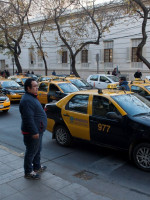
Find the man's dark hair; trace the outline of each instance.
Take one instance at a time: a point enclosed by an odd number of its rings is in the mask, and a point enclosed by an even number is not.
[[[126,81],[126,77],[120,77],[121,82],[122,81]]]
[[[24,86],[25,91],[27,91],[28,87],[31,88],[32,88],[32,81],[35,81],[35,79],[31,78],[29,78],[25,81]]]

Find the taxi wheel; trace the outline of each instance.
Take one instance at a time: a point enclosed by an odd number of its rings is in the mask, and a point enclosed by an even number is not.
[[[68,131],[65,127],[60,125],[61,126],[57,126],[55,129],[55,137],[58,144],[64,146],[70,146],[72,142],[72,139]]]
[[[8,112],[10,110],[3,110],[4,113]]]
[[[150,144],[146,143],[142,143],[136,146],[135,147],[133,150],[133,159],[134,161],[137,166],[138,167],[143,170],[146,171],[150,171]]]

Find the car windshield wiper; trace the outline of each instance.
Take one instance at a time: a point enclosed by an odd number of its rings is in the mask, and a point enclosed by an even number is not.
[[[146,113],[140,113],[132,116],[134,117],[144,115],[150,115],[150,112]]]

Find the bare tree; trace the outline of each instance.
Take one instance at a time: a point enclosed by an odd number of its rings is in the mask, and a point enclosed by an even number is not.
[[[29,31],[30,31],[33,38],[37,46],[38,50],[38,56],[42,57],[45,67],[45,74],[47,77],[47,63],[45,53],[43,49],[42,40],[42,35],[44,34],[45,26],[46,28],[47,19],[46,17],[43,21],[42,19],[42,24],[41,22],[39,26],[39,23],[36,28],[34,23],[33,27],[29,21],[29,19],[27,16],[27,21],[29,29]]]
[[[29,11],[31,4],[32,0],[9,0],[5,1],[0,1],[0,46],[2,50],[6,50],[7,48],[8,52],[7,53],[13,56],[19,73],[22,73],[22,69],[21,65],[19,61],[19,56],[21,53],[21,49],[20,45],[22,38],[24,34],[25,27],[24,24],[27,14]]]
[[[150,62],[144,57],[142,53],[143,51],[143,47],[145,46],[147,39],[148,38],[146,29],[147,25],[147,22],[150,18],[150,2],[146,0],[130,0],[127,2],[128,1],[124,1],[128,8],[129,14],[133,15],[138,14],[139,17],[143,19],[142,24],[142,30],[141,28],[142,34],[142,39],[138,46],[137,50],[137,54],[138,58],[140,58],[141,62],[142,60],[144,64],[150,69]]]
[[[109,15],[104,5],[102,8],[96,6],[94,0],[88,1],[88,5],[86,3],[87,1],[73,0],[72,1],[68,0],[65,1],[61,0],[51,0],[47,0],[49,3],[49,5],[56,5],[52,7],[51,17],[53,14],[54,21],[56,25],[58,32],[58,34],[61,39],[69,51],[71,60],[71,72],[77,76],[79,76],[76,70],[76,57],[81,50],[82,50],[88,45],[92,44],[99,45],[100,39],[101,38],[104,31],[110,27],[113,23],[115,17],[114,16],[109,14]],[[50,8],[49,11],[47,5],[46,10],[46,11],[50,12]]]

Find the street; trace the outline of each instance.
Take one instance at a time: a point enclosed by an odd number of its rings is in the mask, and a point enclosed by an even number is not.
[[[139,200],[146,200],[150,199],[150,192],[149,188],[150,178],[150,173],[144,172],[138,169],[130,162],[126,153],[104,148],[98,147],[85,142],[80,141],[76,141],[73,146],[69,148],[65,148],[58,145],[55,140],[51,140],[51,133],[46,130],[43,139],[42,162],[48,167],[48,171],[58,176],[71,182],[78,183],[86,187],[91,191],[105,196],[112,199],[117,200]],[[4,113],[0,112],[0,145],[8,148],[22,155],[23,155],[25,149],[22,138],[23,138],[20,130],[21,124],[21,120],[19,110],[18,103],[12,103],[10,111],[8,113]]]

